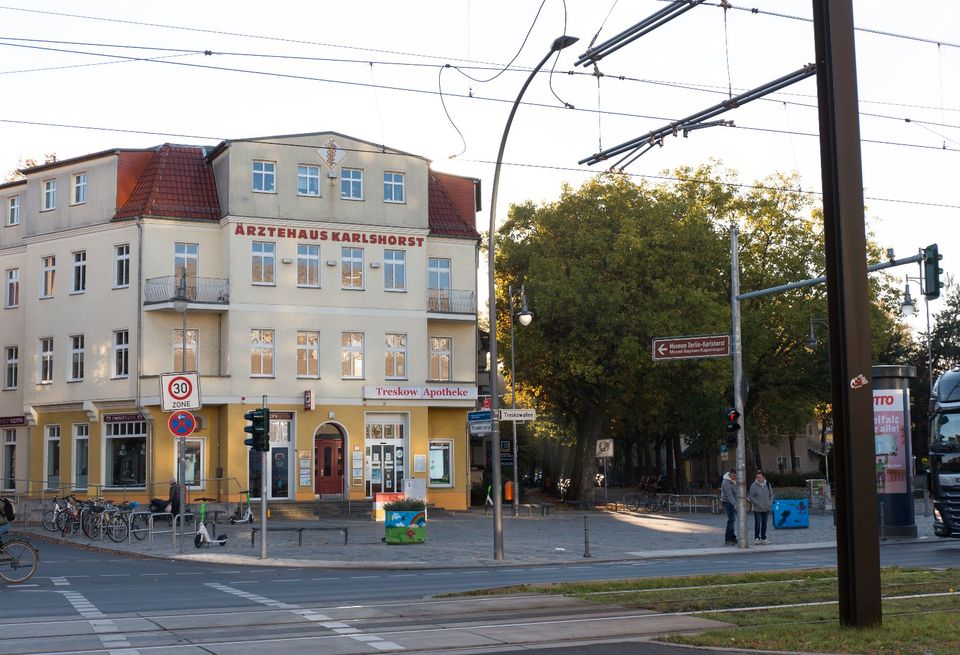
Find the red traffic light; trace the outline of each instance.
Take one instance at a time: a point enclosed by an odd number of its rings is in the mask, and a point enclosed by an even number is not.
[[[728,409],[726,416],[728,421],[732,422],[736,422],[740,417],[740,413],[735,409]]]
[[[726,418],[726,431],[730,434],[734,434],[738,432],[741,427],[738,421],[740,414],[735,408],[727,409]]]

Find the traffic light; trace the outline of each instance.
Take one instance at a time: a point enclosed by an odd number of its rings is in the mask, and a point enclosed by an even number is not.
[[[726,416],[726,439],[728,443],[733,444],[737,443],[738,434],[741,428],[739,423],[740,413],[735,408],[727,409]]]
[[[244,414],[244,419],[251,424],[244,427],[244,431],[252,436],[246,439],[243,443],[255,451],[262,452],[268,452],[270,448],[269,441],[269,417],[270,413],[268,408],[259,408],[250,411]]]
[[[932,244],[924,249],[924,295],[929,300],[937,299],[940,294],[940,290],[943,285],[940,279],[940,275],[944,270],[939,266],[939,262],[942,258],[938,251],[938,244]]]

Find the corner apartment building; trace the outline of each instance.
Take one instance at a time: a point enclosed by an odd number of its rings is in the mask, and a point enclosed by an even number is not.
[[[238,500],[241,489],[257,490],[264,475],[270,500],[284,501],[334,497],[356,499],[403,489],[403,479],[423,479],[429,503],[461,509],[469,504],[470,469],[466,414],[477,401],[477,278],[479,181],[433,172],[427,159],[332,132],[224,141],[212,149],[168,144],[145,150],[111,150],[23,169],[24,179],[1,184],[0,270],[4,290],[0,312],[0,489],[32,494],[56,490],[144,499],[164,495],[177,470],[177,442],[160,407],[160,374],[184,370],[199,372],[202,409],[196,411],[198,429],[186,439],[185,479],[192,494]],[[265,401],[271,409],[269,467],[244,445],[244,414]]]

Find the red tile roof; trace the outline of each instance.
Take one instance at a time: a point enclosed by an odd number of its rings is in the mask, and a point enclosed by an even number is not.
[[[476,229],[475,194],[476,180],[429,171],[428,192],[429,199],[428,214],[430,235],[449,236],[479,239],[480,235]]]
[[[172,218],[185,218],[219,220],[222,216],[212,166],[205,160],[205,150],[200,147],[165,144],[157,149],[139,177],[135,187],[116,214],[117,219],[145,216]]]

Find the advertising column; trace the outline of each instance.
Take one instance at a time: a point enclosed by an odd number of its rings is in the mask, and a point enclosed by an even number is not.
[[[913,497],[913,472],[911,443],[908,381],[915,376],[914,366],[872,366],[873,382],[873,411],[877,488],[881,536],[917,536]]]

